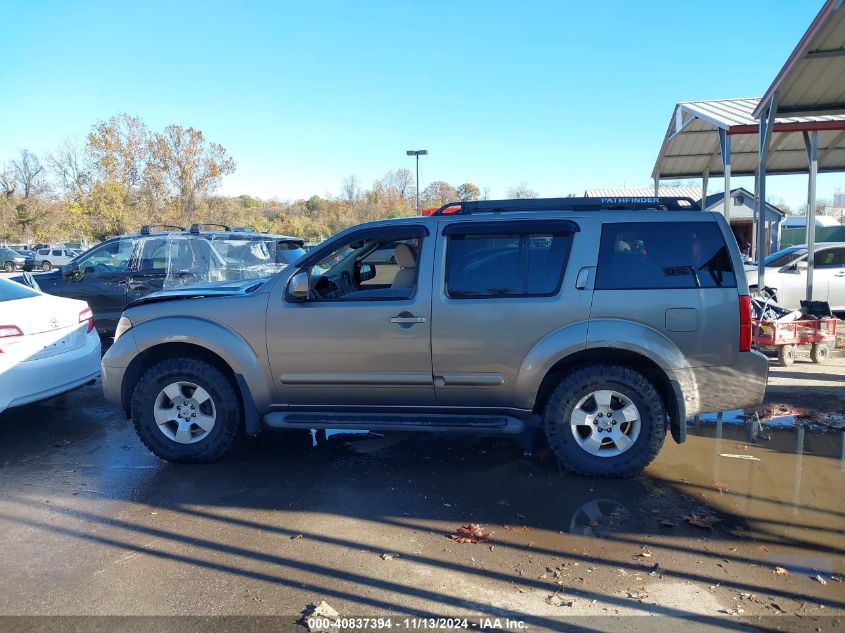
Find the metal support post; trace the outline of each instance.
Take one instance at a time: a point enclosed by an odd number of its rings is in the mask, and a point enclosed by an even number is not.
[[[812,300],[813,288],[815,244],[816,224],[816,186],[818,163],[818,132],[814,130],[803,133],[808,159],[809,174],[808,183],[808,206],[806,228],[807,258],[806,299]]]

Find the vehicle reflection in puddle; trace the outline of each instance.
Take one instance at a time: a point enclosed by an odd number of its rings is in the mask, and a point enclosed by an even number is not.
[[[790,429],[764,424],[755,442],[749,441],[749,428],[755,421],[726,415],[710,417],[690,426],[687,443],[679,447],[668,441],[657,460],[639,477],[628,480],[596,480],[571,476],[562,471],[547,448],[540,448],[532,460],[521,458],[515,442],[499,439],[442,439],[413,434],[376,433],[343,429],[325,432],[324,445],[357,454],[357,459],[373,458],[403,461],[406,473],[413,464],[429,464],[414,476],[415,485],[442,497],[446,508],[460,507],[471,517],[493,523],[530,526],[533,546],[542,547],[546,539],[551,549],[561,531],[577,537],[599,538],[609,547],[648,535],[652,547],[677,547],[678,542],[693,536],[722,543],[719,547],[766,570],[766,574],[778,566],[797,574],[839,577],[845,570],[845,506],[845,430],[800,424]]]

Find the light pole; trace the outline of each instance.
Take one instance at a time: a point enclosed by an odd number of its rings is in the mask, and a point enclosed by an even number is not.
[[[406,153],[407,156],[416,156],[416,212],[418,216],[420,214],[419,197],[419,157],[422,155],[428,155],[428,150],[407,150]]]

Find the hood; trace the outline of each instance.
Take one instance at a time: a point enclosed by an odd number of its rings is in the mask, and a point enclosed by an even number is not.
[[[250,294],[266,283],[271,277],[263,277],[251,279],[232,281],[210,282],[155,292],[131,302],[126,308],[152,303],[184,299],[194,299],[208,297],[237,296]]]

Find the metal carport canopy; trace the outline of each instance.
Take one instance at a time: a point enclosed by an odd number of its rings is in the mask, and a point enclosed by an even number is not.
[[[765,109],[777,94],[777,116],[817,116],[823,114],[845,114],[845,13],[842,0],[827,0],[793,51],[754,111],[753,118],[762,119]]]
[[[685,102],[677,103],[652,173],[652,179],[700,178],[706,175],[725,175],[719,138],[728,136],[730,145],[730,174],[737,176],[755,176],[758,164],[759,121],[755,119],[754,112],[760,100],[756,98],[742,98]],[[777,117],[769,149],[766,172],[770,175],[808,173],[807,156],[803,132],[817,129],[819,137],[819,172],[845,171],[845,114],[806,117]]]
[[[778,130],[778,122],[782,116],[805,115],[813,118],[828,114],[841,115],[845,112],[845,7],[842,0],[827,0],[752,113],[758,121],[759,139],[757,175],[758,205],[759,218],[763,218],[763,206],[765,202],[766,177],[768,173],[778,173],[776,165],[769,166],[771,145]],[[834,171],[839,163],[826,161],[828,152],[819,130],[805,130],[803,136],[808,162],[808,205],[806,239],[808,249],[806,287],[806,299],[811,299],[813,295],[816,199],[816,179],[818,171]],[[765,273],[763,255],[761,251],[758,255],[758,282],[762,287]],[[841,142],[845,132],[841,132],[827,143]]]

